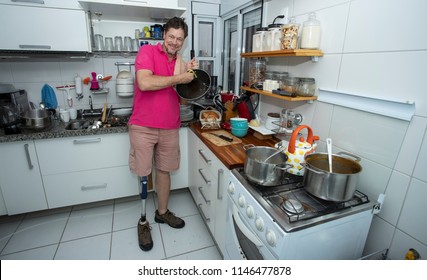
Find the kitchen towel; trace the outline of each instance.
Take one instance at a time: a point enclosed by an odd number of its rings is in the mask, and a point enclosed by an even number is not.
[[[52,87],[46,84],[45,84],[42,89],[42,101],[47,109],[56,109],[58,104],[57,102],[56,95]]]

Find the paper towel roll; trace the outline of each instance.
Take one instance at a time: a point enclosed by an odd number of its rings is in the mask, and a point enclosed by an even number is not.
[[[76,94],[82,94],[82,80],[80,76],[78,74],[75,78],[75,86]]]

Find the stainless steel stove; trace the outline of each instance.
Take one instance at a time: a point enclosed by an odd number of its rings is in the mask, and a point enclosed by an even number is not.
[[[305,191],[302,182],[303,177],[287,173],[280,186],[264,186],[258,185],[248,180],[242,168],[232,170],[228,187],[229,209],[229,216],[227,222],[227,233],[234,236],[226,246],[229,259],[356,259],[361,257],[374,212],[378,211],[376,202],[371,202],[367,196],[358,190],[350,201],[342,202],[333,202],[323,200],[312,195]]]

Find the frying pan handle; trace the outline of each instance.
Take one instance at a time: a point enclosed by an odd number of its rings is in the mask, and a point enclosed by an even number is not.
[[[195,51],[194,50],[190,50],[190,59],[193,59],[195,56]]]

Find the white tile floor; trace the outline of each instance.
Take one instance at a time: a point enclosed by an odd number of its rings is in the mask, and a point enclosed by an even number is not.
[[[137,197],[128,198],[37,212],[21,215],[0,217],[0,259],[49,260],[59,259],[64,260],[84,260],[88,259],[103,260],[143,259],[156,260],[164,260],[168,259],[181,260],[193,259],[202,260],[220,260],[221,256],[201,217],[188,189],[171,191],[169,209],[185,220],[186,224],[183,229],[174,229],[165,224],[159,224],[154,222],[155,201],[155,193],[149,193],[146,205],[146,214],[152,228],[152,234],[154,245],[153,249],[147,252],[141,251],[138,245],[136,224],[141,214],[141,200]]]

